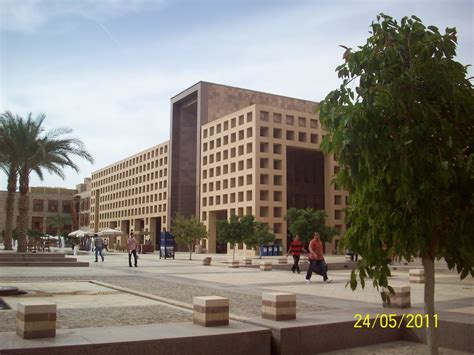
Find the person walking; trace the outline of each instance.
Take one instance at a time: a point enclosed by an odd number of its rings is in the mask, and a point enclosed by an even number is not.
[[[104,257],[102,252],[103,248],[103,241],[102,237],[97,234],[94,235],[95,241],[94,239],[95,253],[95,262],[98,262],[98,254],[100,254],[103,263],[104,261]]]
[[[327,276],[326,265],[324,258],[323,252],[323,248],[319,233],[315,232],[311,241],[309,245],[309,260],[310,264],[306,276],[306,282],[310,284],[312,273],[314,272],[322,276],[325,283],[329,283],[333,281]]]
[[[300,240],[299,235],[295,235],[290,245],[290,249],[288,250],[287,257],[290,253],[292,254],[294,263],[291,269],[294,274],[295,270],[299,275],[300,273],[299,263],[301,252],[305,251],[302,243]]]
[[[133,253],[134,259],[134,266],[137,267],[137,262],[138,256],[137,258],[136,244],[136,240],[133,234],[133,232],[131,232],[127,240],[127,245],[129,260],[129,267],[132,267],[132,263],[131,258]]]

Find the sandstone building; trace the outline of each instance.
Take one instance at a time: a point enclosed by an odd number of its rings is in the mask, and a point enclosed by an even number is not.
[[[66,218],[64,222],[71,221],[71,200],[76,191],[72,189],[45,187],[30,187],[29,198],[28,229],[44,234],[57,235],[57,227],[51,223],[51,219],[59,215]],[[15,215],[13,228],[17,227],[16,223],[19,215],[18,209],[19,191],[15,196]],[[7,195],[7,191],[0,191],[0,205],[3,209],[5,205]],[[5,230],[5,221],[6,217],[5,213],[0,213],[0,231]],[[72,223],[68,222],[61,228],[63,233],[69,233],[72,229]]]
[[[127,233],[131,230],[140,233],[153,244],[157,244],[157,231],[170,228],[170,220],[177,214],[198,216],[208,226],[209,238],[202,243],[207,252],[225,252],[227,247],[216,240],[216,220],[228,218],[232,214],[254,214],[258,220],[269,224],[277,238],[277,243],[286,246],[287,226],[283,216],[290,207],[324,209],[328,215],[327,222],[344,232],[344,210],[348,193],[335,188],[331,180],[338,167],[337,162],[320,151],[320,143],[325,132],[319,121],[315,102],[204,82],[199,82],[171,99],[171,125],[170,140],[92,173],[91,226],[97,230],[108,227],[120,229]],[[328,252],[335,251],[336,237]],[[245,254],[245,245],[238,247]]]

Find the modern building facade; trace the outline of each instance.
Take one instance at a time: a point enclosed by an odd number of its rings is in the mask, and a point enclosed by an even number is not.
[[[96,231],[106,228],[118,229],[127,234],[132,231],[140,237],[142,243],[147,241],[156,246],[156,239],[158,232],[164,228],[168,228],[167,210],[168,186],[168,142],[165,142],[108,166],[92,173],[91,190],[90,227]],[[115,242],[125,243],[125,238],[119,239]]]
[[[60,228],[64,234],[72,231],[71,208],[71,203],[75,190],[72,189],[45,187],[30,187],[29,196],[28,229],[44,234],[57,235],[57,227],[52,223],[52,219],[58,216],[64,217],[65,224]],[[17,227],[17,221],[19,214],[18,209],[19,191],[15,195],[15,209],[14,228]],[[7,191],[0,191],[0,206],[5,206],[7,194]],[[5,213],[0,213],[0,231],[5,229]]]
[[[142,232],[155,244],[157,232],[163,228],[170,228],[170,221],[178,213],[185,216],[198,216],[208,227],[209,238],[201,243],[208,252],[226,252],[226,246],[219,243],[216,237],[216,220],[228,218],[232,214],[240,215],[253,214],[259,220],[268,224],[276,236],[276,242],[287,247],[287,226],[284,216],[290,207],[324,209],[328,215],[327,222],[340,230],[341,234],[345,231],[343,211],[346,205],[347,192],[335,188],[331,180],[338,167],[334,157],[322,154],[320,144],[325,132],[319,121],[316,102],[292,98],[205,82],[199,82],[171,99],[171,124],[170,141],[113,164],[92,174],[91,227],[97,229],[109,227]],[[239,253],[254,253],[240,244]],[[334,251],[337,237],[328,250]]]

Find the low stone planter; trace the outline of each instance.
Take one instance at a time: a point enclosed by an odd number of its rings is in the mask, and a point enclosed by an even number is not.
[[[210,266],[211,265],[212,257],[206,257],[201,261],[203,261],[203,265],[208,266]]]

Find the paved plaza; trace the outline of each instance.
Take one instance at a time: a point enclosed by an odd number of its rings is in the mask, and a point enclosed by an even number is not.
[[[192,297],[214,295],[230,298],[230,317],[234,320],[244,320],[261,316],[261,293],[279,291],[295,293],[297,297],[297,317],[312,317],[328,319],[368,312],[383,312],[380,295],[368,281],[366,289],[353,292],[346,285],[350,274],[350,270],[328,271],[333,283],[324,284],[320,276],[314,275],[310,284],[305,283],[305,272],[295,274],[288,270],[261,271],[255,267],[228,268],[228,255],[212,255],[212,266],[202,266],[203,254],[193,254],[193,260],[188,260],[189,253],[177,253],[176,259],[160,260],[157,254],[140,255],[137,268],[128,266],[128,255],[123,253],[109,253],[105,258],[105,262],[94,262],[93,254],[81,253],[77,260],[90,262],[90,267],[1,267],[0,272],[0,286],[16,286],[27,294],[20,296],[3,297],[12,309],[0,311],[0,332],[15,332],[15,309],[19,299],[46,300],[57,304],[58,312],[57,329],[104,327],[164,323],[189,322],[192,318]],[[472,277],[460,282],[458,276],[439,263],[436,267],[440,270],[436,276],[436,311],[456,317],[474,317],[474,283]],[[408,266],[401,264],[394,270],[391,285],[411,285],[412,312],[422,312],[423,284],[408,284]],[[388,355],[394,349],[409,349],[408,353],[417,353],[425,348],[420,344],[400,342],[396,344],[385,344]],[[344,261],[344,256],[327,256],[328,264]],[[360,354],[363,349],[352,349],[343,354]],[[278,263],[276,258],[268,257],[264,259]],[[368,353],[377,347],[365,347]],[[254,258],[252,264],[258,264],[261,260]],[[399,309],[392,313],[400,313]]]

